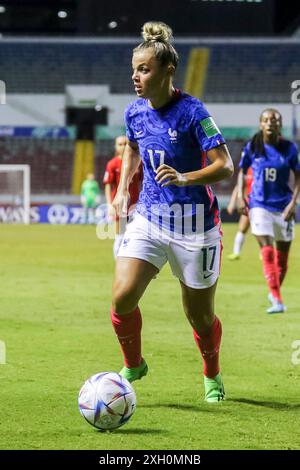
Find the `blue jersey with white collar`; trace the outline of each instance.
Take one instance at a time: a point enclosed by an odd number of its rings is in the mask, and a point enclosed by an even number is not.
[[[129,141],[138,143],[141,157],[143,162],[144,176],[143,186],[137,206],[137,211],[149,220],[169,230],[175,231],[182,225],[178,221],[184,224],[187,219],[194,218],[198,211],[199,206],[203,207],[203,230],[207,231],[214,227],[219,221],[219,211],[217,199],[209,186],[200,185],[181,187],[173,185],[164,188],[155,181],[156,169],[164,163],[174,168],[181,173],[192,172],[205,167],[209,162],[206,155],[207,151],[224,143],[225,142],[219,130],[201,101],[177,89],[174,97],[168,104],[158,109],[151,109],[146,99],[141,98],[130,104],[125,110],[126,133]],[[174,210],[171,220],[165,217],[171,205]],[[195,227],[193,220],[193,232]],[[183,233],[188,231],[183,229]]]
[[[253,183],[250,195],[250,208],[259,207],[264,208],[272,212],[282,212],[292,198],[292,191],[289,185],[290,170],[296,171],[300,171],[300,161],[298,155],[298,149],[295,144],[287,140],[281,138],[277,146],[264,145],[266,155],[261,155],[251,151],[250,142],[248,142],[243,151],[241,160],[239,165],[246,174],[249,167],[252,167],[253,173]]]

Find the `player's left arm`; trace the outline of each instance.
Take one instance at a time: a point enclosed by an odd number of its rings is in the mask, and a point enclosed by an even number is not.
[[[295,216],[297,203],[297,199],[300,193],[300,171],[296,171],[294,172],[295,176],[295,181],[292,199],[291,199],[290,203],[286,206],[283,212],[283,216],[285,221],[289,221],[290,220]]]
[[[229,202],[227,206],[227,210],[228,214],[232,215],[236,206],[237,197],[238,191],[238,185],[236,184],[232,192]]]
[[[224,179],[232,176],[234,172],[234,168],[232,159],[225,143],[207,151],[207,156],[211,163],[211,164],[204,168],[195,171],[184,173],[179,173],[173,168],[165,164],[158,167],[156,177],[156,181],[164,187],[171,185],[182,186],[207,185],[208,184],[215,183]]]
[[[80,197],[81,204],[84,205],[86,201],[86,186],[85,181],[84,181],[81,186]]]
[[[86,186],[85,181],[83,181],[83,183],[81,185],[81,195],[84,195],[85,194]]]

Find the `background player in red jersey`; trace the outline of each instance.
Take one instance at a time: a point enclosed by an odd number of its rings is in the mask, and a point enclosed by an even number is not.
[[[245,241],[245,237],[249,229],[250,225],[250,220],[248,214],[241,214],[239,219],[238,230],[235,236],[233,249],[232,253],[228,255],[228,260],[238,260],[240,257],[241,250]],[[227,207],[227,211],[231,216],[236,207],[238,191],[238,185],[236,185],[232,193],[230,201]],[[249,194],[250,196],[253,181],[253,177],[252,168],[250,167],[246,175],[246,192],[245,196],[247,201],[249,200]]]
[[[118,136],[115,140],[115,151],[116,155],[107,164],[103,182],[105,185],[105,192],[106,202],[108,205],[108,215],[110,220],[115,222],[116,231],[115,234],[115,240],[113,249],[115,259],[116,257],[120,246],[122,242],[123,236],[122,224],[120,222],[120,218],[116,216],[115,210],[112,205],[112,203],[115,197],[119,183],[122,163],[122,158],[127,140],[126,136]],[[129,187],[130,200],[129,203],[129,208],[133,208],[138,199],[143,177],[142,167],[140,166],[135,174]]]

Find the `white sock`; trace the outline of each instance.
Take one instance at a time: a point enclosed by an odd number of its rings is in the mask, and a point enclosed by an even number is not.
[[[115,234],[115,239],[113,247],[114,258],[116,259],[119,249],[123,240],[123,235],[117,234],[116,236]]]
[[[234,254],[240,254],[241,250],[245,240],[245,236],[242,232],[238,231],[236,234],[234,242],[234,246],[233,250]]]

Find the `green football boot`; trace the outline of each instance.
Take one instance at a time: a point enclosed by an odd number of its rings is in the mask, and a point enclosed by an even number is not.
[[[227,259],[232,261],[237,260],[241,259],[240,258],[240,255],[236,253],[232,253],[228,255],[227,258]]]
[[[217,402],[221,401],[225,399],[225,392],[223,383],[220,372],[213,378],[209,378],[205,376],[204,377],[205,397],[205,401],[209,402],[210,403]]]
[[[139,366],[135,368],[128,368],[124,366],[119,373],[119,374],[125,378],[130,382],[132,382],[136,380],[140,380],[142,377],[147,375],[148,371],[148,367],[146,362],[143,358],[140,366]]]

